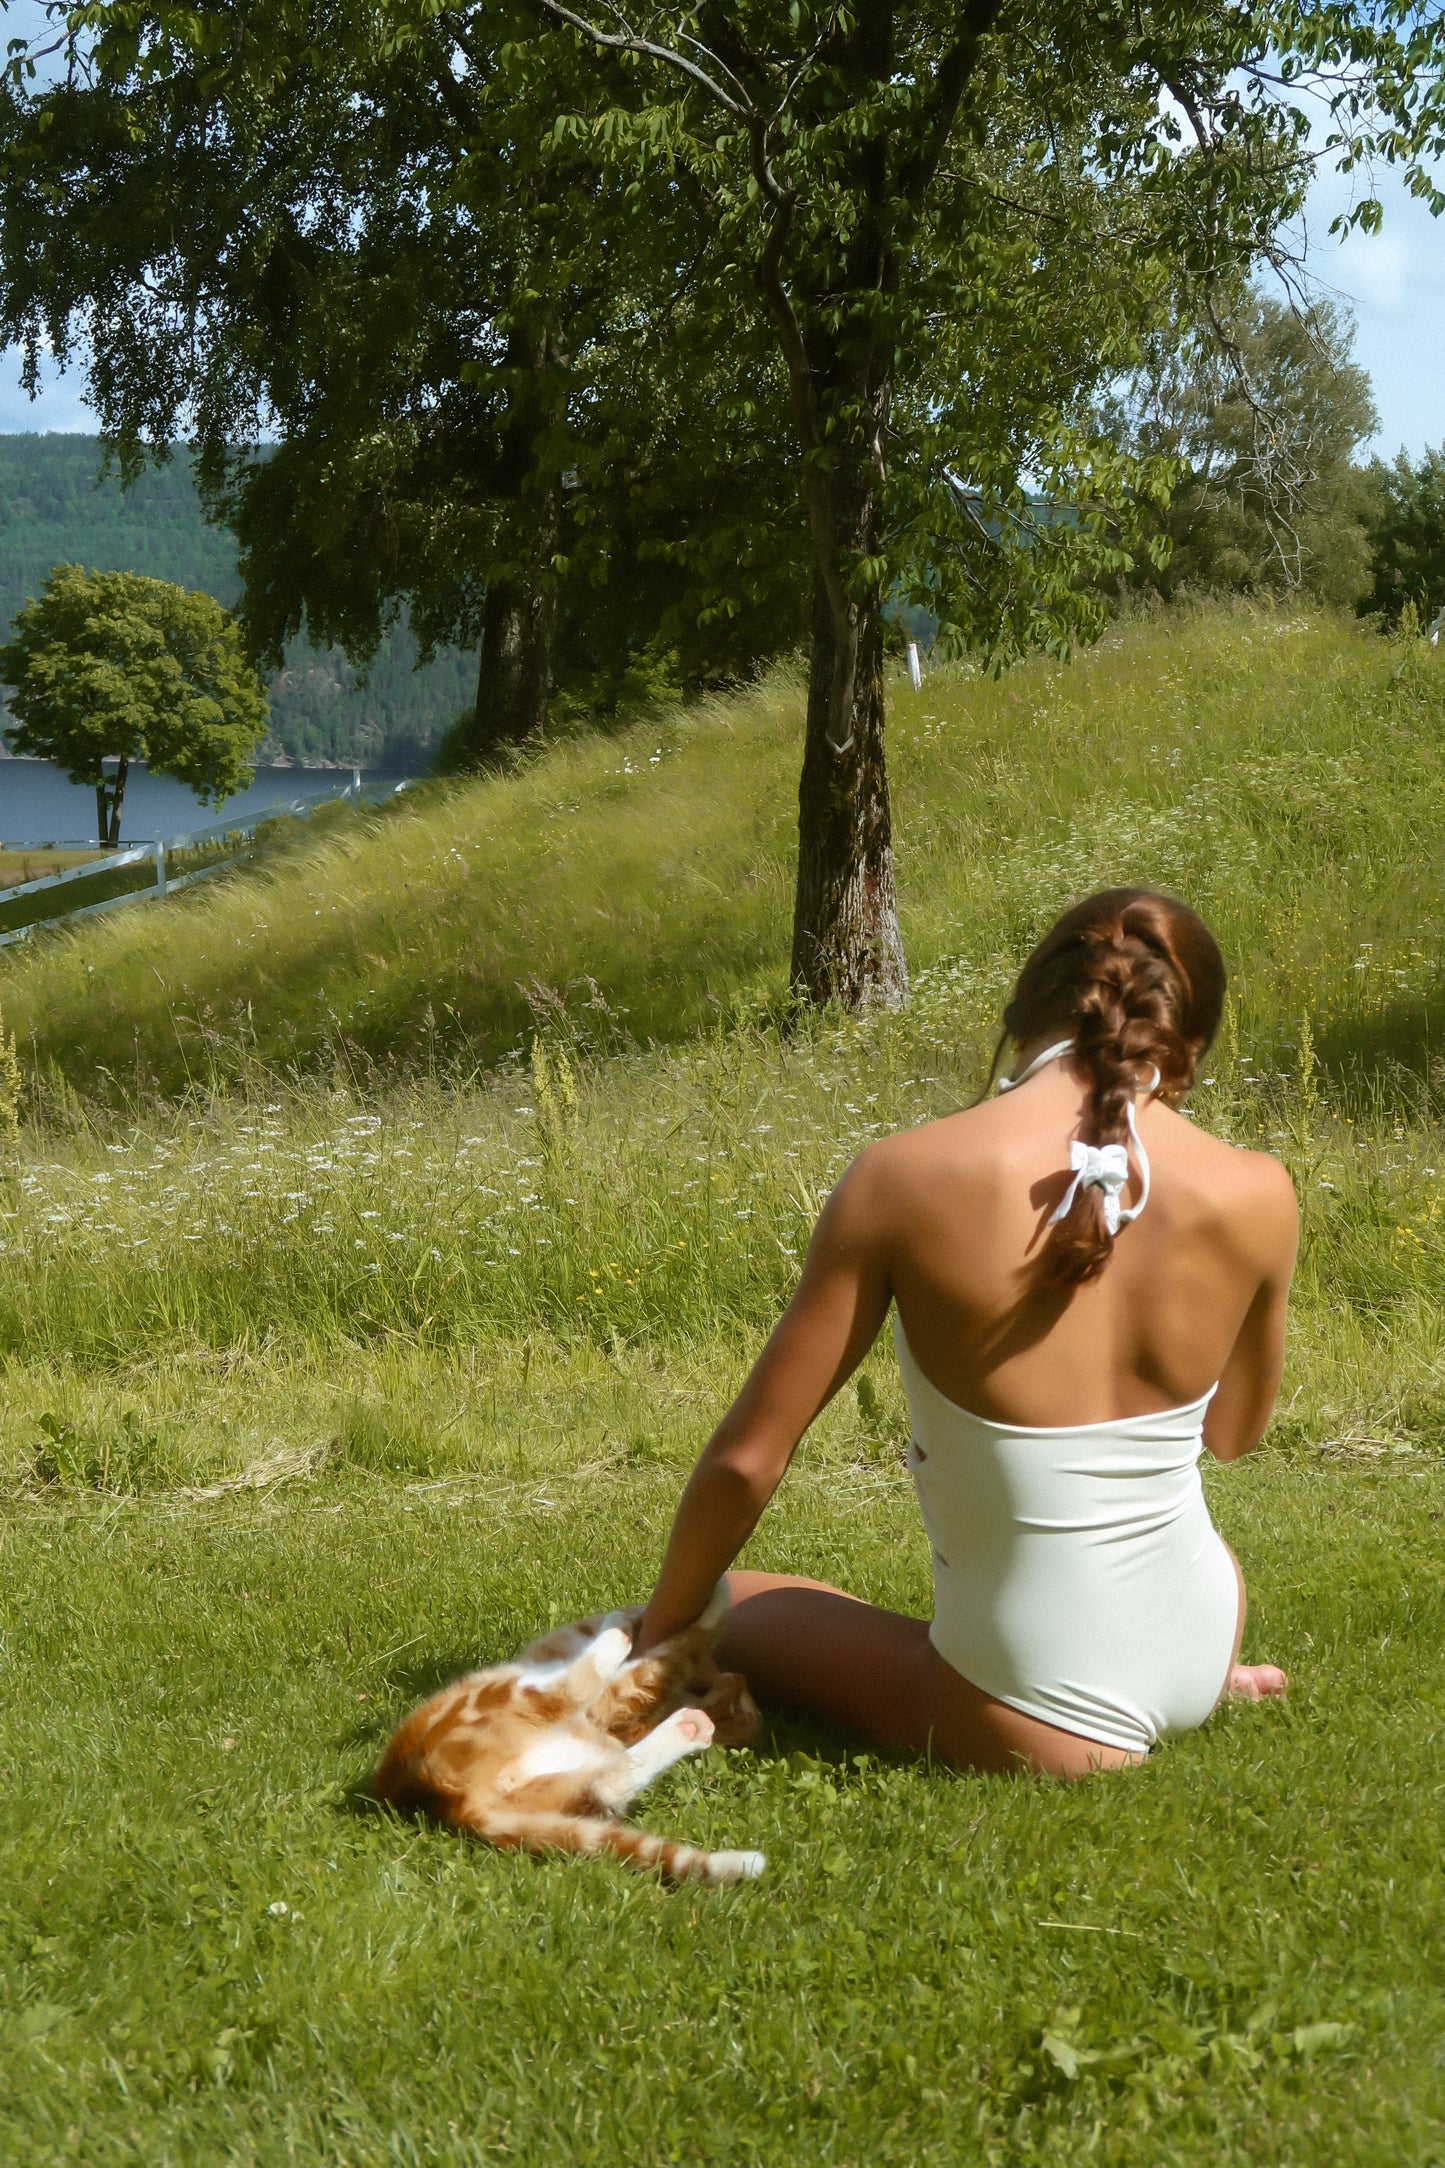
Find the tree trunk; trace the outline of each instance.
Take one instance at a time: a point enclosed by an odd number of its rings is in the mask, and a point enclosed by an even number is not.
[[[504,509],[498,561],[487,584],[474,720],[467,753],[476,766],[487,765],[506,751],[543,738],[546,730],[556,605],[554,560],[561,540],[562,486],[546,447],[565,397],[565,355],[551,325],[523,320],[507,334],[508,405],[495,484]]]
[[[826,371],[856,426],[836,431],[825,468],[820,461],[809,482],[815,563],[810,672],[805,749],[799,792],[798,863],[790,978],[794,996],[818,1006],[835,1001],[850,1011],[901,1006],[908,996],[907,972],[897,915],[884,744],[883,597],[875,580],[860,588],[846,577],[851,563],[881,555],[881,446],[890,388],[880,377],[840,385],[837,367]]]
[[[114,784],[108,788],[103,771],[95,786],[96,794],[98,841],[102,847],[119,845],[121,816],[129,763],[128,758],[122,757],[119,762]]]
[[[544,737],[546,731],[556,599],[551,563],[560,539],[561,483],[555,483],[526,501],[513,527],[521,571],[490,581],[486,597],[472,748],[477,763],[485,763],[506,750]]]
[[[119,760],[116,778],[111,792],[109,841],[114,846],[118,846],[120,838],[121,817],[129,764],[127,757],[123,757]]]
[[[901,1005],[907,998],[907,972],[897,918],[884,742],[883,637],[881,599],[875,590],[854,605],[847,633],[841,632],[821,574],[815,580],[807,728],[799,793],[798,862],[790,978],[796,996],[818,1006],[835,1000],[850,1011]]]

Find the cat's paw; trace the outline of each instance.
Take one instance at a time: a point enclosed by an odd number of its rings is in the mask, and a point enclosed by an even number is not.
[[[610,1627],[598,1634],[590,1650],[591,1664],[598,1678],[604,1680],[613,1678],[621,1669],[631,1653],[631,1637],[622,1627]]]
[[[757,1851],[721,1851],[708,1854],[707,1879],[714,1883],[728,1883],[760,1878],[766,1868],[765,1855]]]
[[[704,1751],[712,1741],[714,1725],[706,1713],[697,1709],[685,1708],[674,1712],[626,1751],[635,1789],[640,1789],[660,1773],[688,1756]]]
[[[688,1751],[701,1752],[712,1743],[715,1728],[712,1720],[706,1712],[697,1708],[683,1708],[668,1719],[665,1728],[674,1731],[679,1738],[688,1742]]]

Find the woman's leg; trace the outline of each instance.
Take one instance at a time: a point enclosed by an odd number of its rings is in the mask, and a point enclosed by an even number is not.
[[[964,1770],[1014,1773],[1022,1768],[1070,1779],[1144,1758],[1050,1726],[997,1702],[956,1673],[932,1647],[926,1622],[879,1609],[825,1584],[795,1577],[733,1570],[728,1577],[733,1600],[715,1652],[721,1666],[742,1671],[759,1701],[780,1703],[830,1719],[880,1745],[930,1753]]]
[[[1270,1664],[1241,1666],[1238,1660],[1246,1618],[1247,1598],[1241,1567],[1230,1546],[1224,1545],[1233,1566],[1238,1589],[1238,1617],[1230,1665],[1220,1697],[1255,1701],[1284,1693],[1288,1684],[1286,1674],[1279,1668]]]

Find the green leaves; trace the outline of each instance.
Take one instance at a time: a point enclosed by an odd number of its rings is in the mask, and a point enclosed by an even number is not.
[[[0,675],[10,687],[11,741],[17,751],[54,761],[77,783],[101,784],[106,757],[145,760],[151,769],[189,784],[204,801],[220,803],[248,779],[250,759],[265,728],[268,700],[231,617],[211,597],[138,575],[90,572],[63,564],[50,573],[39,596],[17,615],[9,643],[0,650]]]
[[[36,1419],[40,1437],[30,1455],[30,1470],[33,1480],[42,1486],[57,1485],[65,1489],[130,1494],[147,1488],[162,1457],[159,1433],[145,1425],[134,1409],[125,1410],[114,1427],[107,1423],[100,1431],[91,1431],[47,1410]]]

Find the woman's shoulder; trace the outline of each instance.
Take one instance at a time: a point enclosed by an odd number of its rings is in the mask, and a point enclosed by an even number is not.
[[[998,1107],[999,1101],[989,1100],[929,1119],[909,1127],[885,1133],[866,1147],[854,1164],[860,1166],[866,1163],[879,1170],[926,1166],[942,1156],[955,1157],[961,1149],[966,1150],[976,1131],[985,1125],[980,1120]]]
[[[1200,1199],[1246,1232],[1250,1248],[1292,1248],[1299,1213],[1293,1179],[1281,1161],[1266,1151],[1243,1148],[1218,1137],[1177,1111],[1165,1110],[1172,1166],[1189,1179]]]
[[[989,1142],[987,1117],[999,1104],[992,1100],[879,1136],[851,1162],[843,1181],[860,1197],[866,1195],[877,1204],[925,1191],[942,1179],[952,1187],[994,1167],[998,1156],[997,1141]]]
[[[1214,1134],[1182,1110],[1163,1108],[1171,1138],[1183,1152],[1207,1165],[1218,1178],[1235,1186],[1259,1191],[1263,1195],[1295,1196],[1292,1179],[1283,1163],[1271,1152],[1239,1146]]]

